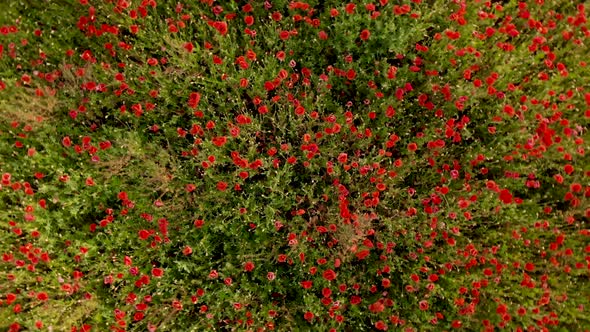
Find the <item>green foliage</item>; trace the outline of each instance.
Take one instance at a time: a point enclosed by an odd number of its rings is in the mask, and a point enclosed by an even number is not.
[[[211,331],[216,330],[341,331],[404,330],[408,331],[471,330],[580,330],[590,325],[586,312],[589,303],[588,260],[588,125],[590,97],[587,87],[588,28],[584,6],[555,0],[530,3],[449,3],[445,1],[360,2],[316,1],[231,2],[107,1],[44,1],[11,1],[0,14],[0,254],[0,331],[44,330],[69,331]]]

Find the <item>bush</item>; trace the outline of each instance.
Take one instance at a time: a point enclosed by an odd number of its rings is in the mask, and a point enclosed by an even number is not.
[[[585,154],[590,103],[586,7],[563,1],[510,2],[378,1],[242,2],[95,1],[45,1],[8,4],[0,17],[1,133],[0,248],[0,330],[118,331],[307,330],[322,331],[427,330],[581,330],[590,326],[586,309],[590,301],[588,227],[589,161]]]

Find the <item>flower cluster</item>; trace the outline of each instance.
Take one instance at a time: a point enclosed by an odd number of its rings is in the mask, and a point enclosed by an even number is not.
[[[175,3],[159,0],[79,0],[65,7],[54,2],[9,4],[0,24],[0,105],[0,226],[0,330],[140,331],[291,330],[345,331],[506,330],[516,331],[581,330],[590,325],[587,313],[590,263],[588,129],[590,110],[587,9],[583,3],[540,0],[527,2],[390,0],[334,1],[188,1]]]

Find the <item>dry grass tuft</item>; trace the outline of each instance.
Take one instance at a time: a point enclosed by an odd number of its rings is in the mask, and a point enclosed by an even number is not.
[[[52,119],[59,104],[58,98],[47,91],[43,91],[44,95],[39,97],[36,93],[36,89],[30,88],[19,88],[14,90],[10,93],[6,93],[5,99],[0,100],[0,121],[8,123],[16,122],[29,125],[34,129],[40,126],[43,121]]]

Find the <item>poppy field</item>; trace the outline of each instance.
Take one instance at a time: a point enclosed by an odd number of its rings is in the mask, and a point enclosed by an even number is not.
[[[567,0],[505,1],[462,0],[246,1],[242,0],[40,0],[0,2],[0,331],[416,331],[590,331],[590,159],[586,153],[590,148],[590,35],[587,3]]]

